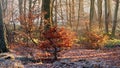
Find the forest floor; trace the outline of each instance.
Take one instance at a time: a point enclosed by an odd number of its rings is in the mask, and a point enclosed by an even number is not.
[[[96,49],[83,49],[78,46],[74,46],[74,47],[68,50],[64,51],[60,53],[60,57],[58,57],[63,59],[64,58],[77,59],[75,60],[80,59],[95,60],[97,59],[103,61],[105,61],[107,65],[120,66],[120,47],[111,48],[107,49],[109,48],[94,50]],[[35,49],[27,46],[28,47],[24,46],[20,46],[22,47],[15,47],[11,49],[13,49],[13,53],[17,54],[18,55],[27,56],[25,57],[30,57],[31,55],[36,58],[36,56],[40,56],[38,55],[39,49]],[[50,63],[48,59],[47,61],[43,63],[37,62],[28,62],[24,64],[25,66],[25,68],[51,68],[52,64],[51,61]]]

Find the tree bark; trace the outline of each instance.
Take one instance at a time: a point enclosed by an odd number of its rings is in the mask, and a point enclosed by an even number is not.
[[[102,0],[97,0],[98,12],[98,16],[99,28],[101,31],[102,27]]]
[[[78,11],[78,18],[76,26],[76,32],[78,32],[78,28],[80,23],[80,15],[82,12],[81,5],[81,1],[82,1],[84,0],[79,0],[79,4]]]
[[[43,18],[44,22],[44,26],[45,24],[44,29],[44,30],[48,30],[52,25],[50,19],[51,14],[50,16],[51,12],[50,6],[52,6],[50,4],[51,0],[42,0],[42,12],[45,13]]]
[[[45,16],[44,14],[44,19],[46,19],[46,20],[50,18],[50,0],[42,0],[42,12],[46,12]]]
[[[69,9],[68,7],[69,11],[69,23],[71,28],[73,28],[71,18],[72,20],[72,13],[71,15],[72,11],[71,6],[72,8],[71,4],[71,0],[67,1],[69,2]]]
[[[64,17],[63,13],[62,2],[62,0],[59,0],[60,4],[60,7],[61,19],[64,26],[64,22],[63,15]]]
[[[22,3],[23,5],[23,0],[18,0],[19,4],[19,15],[22,15],[23,14],[23,10]],[[21,17],[20,20],[20,24],[23,25],[24,25],[22,21],[21,22]]]
[[[0,36],[0,52],[8,52],[9,51],[6,37],[6,32],[5,27],[3,21],[2,14],[1,1],[0,2],[0,33],[1,31]]]
[[[92,29],[92,24],[94,21],[95,8],[94,5],[95,0],[91,0],[90,7],[90,17],[89,28],[90,32]]]
[[[84,0],[79,0],[80,4],[79,2],[80,6],[80,10],[81,14],[85,15],[84,14]]]
[[[108,1],[106,0],[104,0],[105,2],[104,1],[105,5],[105,33],[108,34],[109,33],[108,24],[108,19],[109,15],[108,10]]]
[[[114,17],[112,30],[112,36],[115,36],[116,27],[117,23],[117,19],[119,6],[119,0],[117,0],[116,3],[116,5],[114,13]]]
[[[57,10],[58,6],[58,1],[56,0],[55,3],[55,24],[57,27],[57,12],[58,8]]]

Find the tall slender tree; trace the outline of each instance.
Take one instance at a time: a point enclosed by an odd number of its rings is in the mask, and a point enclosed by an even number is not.
[[[108,22],[109,24],[108,19],[109,15],[108,10],[108,4],[107,0],[103,0],[106,2],[104,2],[105,6],[105,33],[108,34],[109,33]]]
[[[0,1],[0,52],[8,52],[9,51],[6,37],[6,32],[3,21],[2,12],[1,4],[1,0]]]
[[[64,23],[63,16],[63,9],[62,4],[62,0],[58,0],[60,1],[60,6],[61,18],[63,24],[64,24],[63,21]]]
[[[75,8],[76,0],[72,0],[71,3],[72,1],[71,6],[71,15],[72,19],[71,17],[72,26],[76,20],[76,15],[75,17],[76,12],[75,14]]]
[[[50,0],[42,0],[42,11],[47,13],[44,15],[44,19],[49,19],[50,17]]]
[[[58,6],[58,1],[56,0],[55,3],[55,25],[57,25],[57,12],[58,8],[57,10]]]
[[[84,0],[78,0],[80,1],[79,5],[80,3],[80,10],[81,14],[84,14]]]
[[[76,31],[77,33],[78,29],[80,21],[80,13],[82,12],[81,5],[81,1],[82,1],[84,0],[79,0],[78,4],[79,2],[78,11],[78,18],[76,26]]]
[[[71,12],[72,14],[72,9],[70,8],[72,8],[71,4],[71,0],[68,0],[69,4],[69,23],[71,28],[73,28],[72,23],[71,19],[72,21],[72,16]]]
[[[112,20],[111,7],[111,0],[104,0],[105,10],[105,33],[108,34],[109,32],[109,23],[110,25]]]
[[[117,23],[117,19],[119,6],[119,0],[117,0],[116,3],[114,14],[114,17],[112,30],[112,36],[115,36],[116,27]]]
[[[42,0],[42,12],[45,13],[43,18],[44,22],[44,26],[45,24],[44,28],[45,30],[49,29],[50,25],[51,27],[50,18],[50,0]]]
[[[89,26],[89,30],[93,29],[92,28],[92,24],[94,21],[95,8],[94,6],[95,0],[89,0],[91,1],[90,6],[90,19]]]
[[[67,22],[66,22],[68,26],[69,22],[68,24],[69,20],[69,13],[68,9],[69,11],[68,0],[66,0],[66,10],[65,10],[66,12],[66,16]]]
[[[19,15],[22,15],[23,13],[23,5],[22,7],[23,3],[23,0],[18,0],[19,8]],[[20,24],[23,25],[24,25],[24,21],[23,23],[20,17]]]
[[[111,6],[111,1],[113,0],[107,0],[108,4],[107,3],[108,7],[107,5],[108,9],[108,16],[109,14],[108,19],[108,21],[111,25],[112,21],[112,17]]]
[[[102,29],[102,0],[97,0],[98,12],[98,19],[99,25],[99,29]]]

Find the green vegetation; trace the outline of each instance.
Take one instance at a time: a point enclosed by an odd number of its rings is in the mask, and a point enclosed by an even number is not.
[[[113,40],[108,40],[106,44],[105,45],[106,48],[111,48],[115,47],[120,46],[120,40],[118,39],[111,39]]]

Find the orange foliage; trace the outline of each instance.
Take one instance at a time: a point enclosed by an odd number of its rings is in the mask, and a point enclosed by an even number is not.
[[[17,19],[19,22],[20,20],[20,23],[23,29],[24,29],[30,32],[35,30],[35,27],[34,20],[40,17],[41,14],[39,13],[40,14],[35,14],[32,12],[28,12],[28,14],[24,14],[24,13],[20,15]]]
[[[106,35],[101,35],[94,32],[86,32],[85,35],[86,41],[85,39],[86,43],[89,43],[87,44],[88,48],[95,48],[95,49],[99,48],[103,48],[105,43],[106,43],[109,37]]]
[[[52,27],[48,30],[43,32],[43,36],[45,39],[45,41],[40,42],[40,48],[43,49],[49,48],[50,49],[55,46],[56,47],[60,48],[65,47],[71,47],[73,45],[74,41],[76,38],[75,33],[70,31],[71,30],[68,30],[62,27],[63,28]],[[51,41],[52,41],[52,42],[51,43]]]

